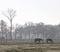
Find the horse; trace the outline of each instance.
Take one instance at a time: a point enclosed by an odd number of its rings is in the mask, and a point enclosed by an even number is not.
[[[40,38],[35,38],[35,40],[34,41],[38,43],[40,43],[44,40]]]
[[[48,38],[47,40],[46,38],[47,43],[53,43],[53,40]]]

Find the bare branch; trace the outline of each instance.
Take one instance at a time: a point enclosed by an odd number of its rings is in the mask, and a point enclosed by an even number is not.
[[[2,10],[2,14],[10,20],[9,16],[7,16]]]
[[[16,15],[14,14],[17,12],[12,9],[8,9],[5,14],[2,10],[2,14],[10,20],[12,19],[13,21],[13,19]]]

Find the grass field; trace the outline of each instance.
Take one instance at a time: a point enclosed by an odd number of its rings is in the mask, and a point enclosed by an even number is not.
[[[55,44],[53,43],[54,44],[50,44],[44,43],[46,44],[35,43],[31,43],[27,42],[23,43],[11,42],[5,43],[7,42],[2,42],[0,45],[0,52],[60,52],[60,44],[56,43]],[[15,43],[15,44],[14,45],[14,43]]]

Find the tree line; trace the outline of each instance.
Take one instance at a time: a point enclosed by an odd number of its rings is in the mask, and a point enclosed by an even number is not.
[[[14,29],[12,26],[12,39],[16,39],[14,40],[19,39],[28,39],[41,38],[43,39],[46,38],[59,39],[60,37],[60,25],[45,25],[45,24],[41,22],[39,23],[27,23],[22,26],[20,25],[15,26]],[[10,27],[8,27],[7,23],[3,20],[1,20],[0,23],[0,30],[1,28],[0,33],[0,38],[10,39],[9,38],[11,39],[10,34],[11,36],[10,31]]]

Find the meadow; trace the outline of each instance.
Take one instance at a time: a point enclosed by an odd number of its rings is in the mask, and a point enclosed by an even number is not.
[[[44,43],[40,43],[28,42],[23,43],[25,42],[1,42],[0,47],[0,52],[60,52],[60,43],[48,43],[50,44]]]

